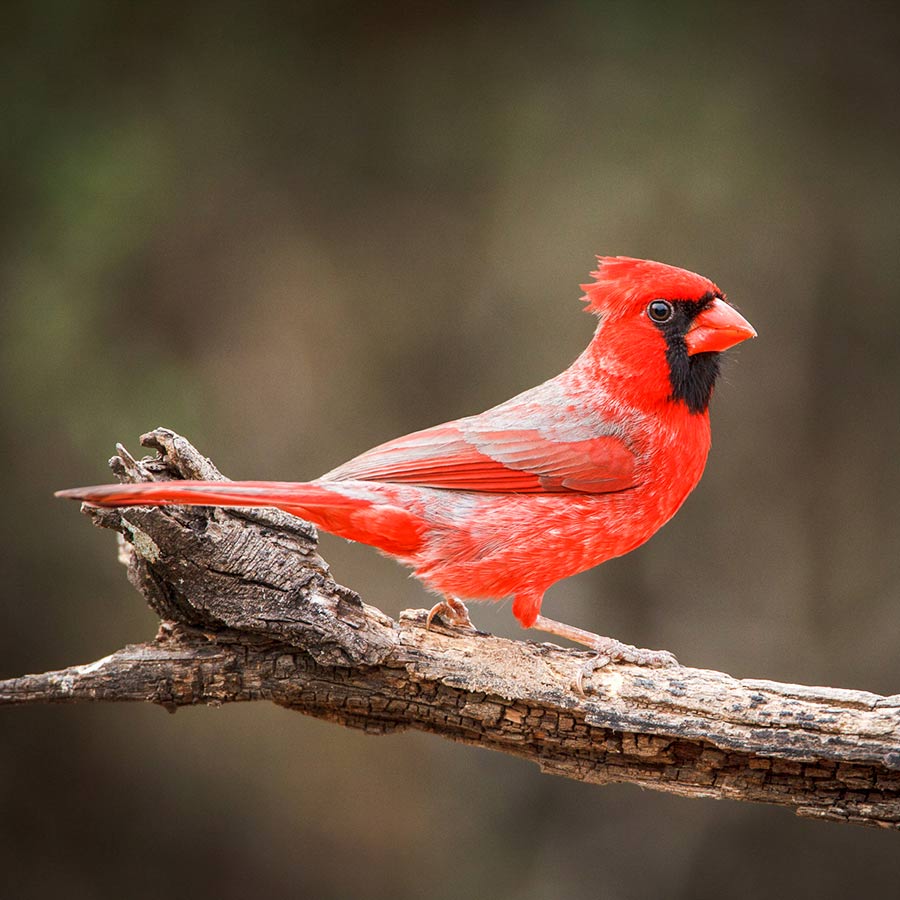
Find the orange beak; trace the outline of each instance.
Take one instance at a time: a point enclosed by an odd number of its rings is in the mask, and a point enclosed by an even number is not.
[[[743,316],[723,300],[717,298],[696,317],[685,335],[685,339],[689,355],[706,352],[721,352],[747,339],[757,337],[757,332]]]

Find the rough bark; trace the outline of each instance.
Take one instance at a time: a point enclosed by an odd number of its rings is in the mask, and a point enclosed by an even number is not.
[[[789,685],[690,668],[648,669],[616,664],[594,674],[587,698],[570,688],[586,654],[545,644],[511,641],[478,632],[423,627],[424,611],[408,611],[396,622],[333,581],[317,550],[314,527],[278,511],[170,507],[165,509],[85,510],[97,525],[117,530],[129,577],[163,621],[154,641],[127,647],[95,663],[0,682],[0,703],[150,700],[171,710],[190,704],[264,700],[378,735],[412,727],[533,760],[546,772],[595,783],[624,781],[688,796],[720,797],[782,804],[805,816],[900,829],[900,695],[885,697],[859,691]],[[159,428],[141,439],[159,455],[137,463],[122,447],[110,464],[122,480],[223,477],[184,438]]]

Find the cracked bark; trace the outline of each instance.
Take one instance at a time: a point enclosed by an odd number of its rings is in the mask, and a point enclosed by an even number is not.
[[[598,784],[623,781],[687,796],[727,798],[781,804],[804,816],[900,829],[900,695],[884,697],[860,691],[783,684],[691,668],[643,669],[627,665],[610,666],[592,677],[589,697],[579,697],[569,687],[586,653],[474,632],[423,629],[424,611],[406,611],[396,622],[333,581],[317,550],[314,527],[278,511],[170,507],[117,510],[84,509],[96,525],[117,530],[128,577],[163,621],[155,640],[126,647],[94,663],[0,682],[0,703],[150,701],[173,711],[188,704],[267,700],[297,711],[379,735],[414,728],[532,760],[546,772]],[[122,447],[110,465],[121,479],[223,478],[216,468],[182,437],[159,428],[141,439],[157,456],[137,462]]]

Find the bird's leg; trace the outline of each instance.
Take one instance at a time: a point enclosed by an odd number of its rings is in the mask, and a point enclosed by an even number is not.
[[[428,613],[426,620],[426,630],[429,629],[435,616],[439,616],[449,625],[456,627],[466,627],[476,630],[470,619],[467,608],[463,602],[457,598],[448,596],[433,606]]]
[[[612,662],[625,662],[647,667],[662,667],[679,665],[674,655],[667,651],[644,649],[625,644],[615,639],[602,636],[538,615],[534,623],[531,627],[587,646],[596,651],[596,656],[587,662],[577,675],[574,683],[575,689],[584,696],[583,680],[585,676],[590,676],[594,671],[607,665]]]

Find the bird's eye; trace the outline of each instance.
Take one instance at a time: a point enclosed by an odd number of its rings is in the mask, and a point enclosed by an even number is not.
[[[647,313],[651,320],[657,323],[664,323],[670,320],[675,312],[673,306],[669,301],[657,299],[650,302],[647,308]]]

